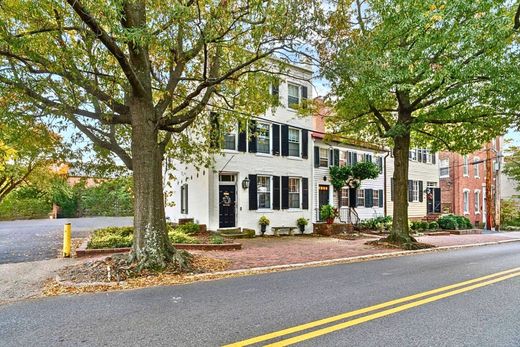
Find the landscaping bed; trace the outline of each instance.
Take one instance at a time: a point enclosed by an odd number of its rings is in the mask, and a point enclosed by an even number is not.
[[[206,228],[193,223],[189,223],[182,225],[168,227],[168,235],[172,243],[177,249],[192,250],[234,250],[241,249],[241,244],[235,242],[231,239],[206,231]],[[83,242],[76,250],[76,255],[79,257],[104,254],[129,252],[131,248],[133,240],[133,227],[110,227],[95,230],[88,239]]]

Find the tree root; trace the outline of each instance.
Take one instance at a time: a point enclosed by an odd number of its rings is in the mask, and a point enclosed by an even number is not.
[[[395,234],[391,234],[385,238],[379,240],[372,243],[372,244],[377,245],[387,245],[392,246],[406,250],[414,250],[432,248],[436,246],[428,244],[419,242],[416,239],[409,235]]]
[[[172,248],[160,255],[155,255],[151,256],[151,254],[147,252],[139,257],[136,255],[135,251],[132,251],[128,259],[129,267],[136,273],[140,273],[148,271],[159,272],[177,273],[188,272],[192,271],[192,264],[193,256],[188,252],[184,250],[177,250],[172,247]]]

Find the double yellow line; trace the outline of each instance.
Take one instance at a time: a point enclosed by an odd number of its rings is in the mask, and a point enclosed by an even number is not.
[[[409,303],[394,307],[344,322],[343,322],[284,339],[264,346],[287,346],[310,339],[376,319],[449,297],[509,279],[515,277],[520,276],[520,267],[515,268],[462,282],[438,288],[409,296],[352,311],[322,319],[263,335],[258,336],[234,343],[223,346],[230,347],[248,346],[281,337],[293,334],[352,317],[404,303],[409,302]]]

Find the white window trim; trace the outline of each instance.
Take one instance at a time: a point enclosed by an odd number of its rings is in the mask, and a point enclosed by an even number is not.
[[[470,189],[463,189],[463,214],[465,215],[469,215],[470,197]],[[466,192],[468,197],[467,204],[467,211],[466,209],[466,205],[464,201],[464,199]]]
[[[270,208],[262,208],[258,207],[259,200],[258,197],[259,192],[257,187],[257,211],[260,212],[268,212],[273,211],[273,176],[269,175],[257,175],[257,181],[259,177],[267,177],[269,178],[269,182],[270,188],[269,186],[270,192],[269,190],[270,202]],[[258,188],[258,184],[257,182],[257,186]]]
[[[330,152],[328,148],[320,147],[319,148],[319,168],[328,168],[329,166],[329,152]],[[321,156],[321,152],[323,149],[326,153],[326,164],[325,166],[320,165],[322,164],[321,161],[322,158],[325,158]]]
[[[301,158],[302,140],[302,133],[301,129],[292,127],[289,127],[288,130],[289,133],[291,129],[293,130],[297,130],[298,132],[299,141],[298,144],[298,156],[294,156],[288,155],[287,159],[288,158],[294,158],[303,159]],[[291,143],[288,135],[288,148],[290,143]],[[289,152],[289,147],[288,150]]]
[[[410,202],[419,202],[420,193],[419,190],[419,181],[415,180],[412,180],[412,201]]]
[[[464,155],[463,158],[463,177],[469,177],[469,159],[467,155]]]
[[[266,125],[269,127],[269,145],[268,152],[266,153],[262,152],[258,152],[258,136],[257,139],[257,149],[256,154],[259,156],[267,156],[272,157],[273,140],[272,137],[272,124],[267,122],[257,122],[257,124],[261,124]]]
[[[223,147],[222,151],[226,153],[238,153],[238,136],[239,138],[238,126],[235,126],[231,129],[233,130],[228,132],[225,134],[229,134],[233,133],[235,138],[235,142],[234,147],[236,149],[224,149]]]
[[[450,162],[449,158],[445,159],[439,159],[439,178],[449,178],[450,176]],[[441,170],[447,168],[447,174],[445,175],[441,175]],[[446,162],[447,164],[447,166],[443,166],[443,162]]]
[[[302,205],[303,201],[302,196],[303,192],[302,191],[302,177],[300,177],[290,176],[289,179],[297,179],[299,182],[299,207],[297,208],[292,208],[290,207],[286,210],[291,211],[301,211],[302,209]],[[291,193],[289,190],[289,197]]]
[[[302,90],[301,92],[302,86],[299,84],[291,82],[287,82],[287,100],[286,98],[287,104],[287,108],[288,110],[297,111],[297,107],[301,104],[302,100]],[[296,109],[295,107],[291,107],[289,103],[289,87],[290,85],[294,86],[298,88],[298,103]]]
[[[474,171],[473,169],[474,178],[480,178],[480,158],[478,157],[474,157],[473,161]],[[475,170],[477,170],[477,175],[475,175]]]
[[[359,207],[365,208],[365,199],[366,201],[365,189],[363,188],[358,188],[356,191],[356,208],[361,208]],[[359,193],[362,192],[363,196],[363,203],[361,204],[357,203],[359,202]]]
[[[475,189],[474,192],[474,199],[475,197],[475,193],[478,193],[478,199],[477,201],[476,199],[474,203],[475,213],[476,214],[481,214],[480,210],[482,206],[481,202],[481,197],[482,193],[481,190],[477,189]],[[475,202],[477,202],[478,200],[478,205],[479,206],[475,206],[477,205]],[[476,208],[477,207],[478,207],[478,209]]]

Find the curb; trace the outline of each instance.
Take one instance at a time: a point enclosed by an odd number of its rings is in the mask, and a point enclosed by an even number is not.
[[[194,281],[213,280],[237,276],[243,276],[281,271],[287,271],[301,269],[309,267],[316,267],[376,260],[427,253],[431,253],[439,251],[445,251],[483,246],[495,245],[507,243],[520,242],[520,238],[516,239],[512,239],[473,244],[446,246],[416,250],[392,252],[333,259],[291,264],[278,265],[250,268],[232,270],[198,274],[185,277],[188,279],[193,279]],[[125,282],[82,282],[76,283],[62,280],[58,275],[55,280],[58,284],[75,288],[100,286],[113,287],[124,285]],[[189,282],[181,284],[188,284]]]

